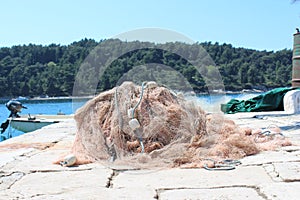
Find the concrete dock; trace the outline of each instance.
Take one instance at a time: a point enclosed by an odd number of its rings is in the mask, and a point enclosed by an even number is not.
[[[234,170],[222,171],[210,171],[203,169],[182,169],[178,168],[147,170],[139,170],[124,166],[112,166],[95,163],[71,167],[63,167],[52,163],[58,157],[69,152],[75,137],[76,125],[73,119],[60,123],[51,125],[30,133],[4,141],[0,143],[0,199],[6,200],[23,199],[43,200],[50,199],[104,199],[139,199],[180,200],[187,199],[192,200],[201,199],[210,200],[219,199],[242,200],[246,199],[265,200],[281,200],[285,199],[292,200],[300,199],[300,114],[291,115],[284,112],[261,112],[259,113],[240,113],[224,116],[233,120],[241,126],[253,128],[265,128],[269,125],[275,124],[281,128],[284,135],[290,139],[293,145],[281,148],[275,151],[264,152],[241,159],[242,164],[238,166]]]

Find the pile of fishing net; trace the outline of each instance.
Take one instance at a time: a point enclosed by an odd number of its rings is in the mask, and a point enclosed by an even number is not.
[[[154,82],[143,83],[142,87],[131,82],[124,82],[123,84],[108,91],[103,92],[88,102],[76,112],[75,119],[77,123],[77,131],[75,141],[71,152],[76,156],[77,160],[76,164],[81,164],[98,161],[104,161],[108,163],[132,165],[142,167],[178,167],[203,167],[203,164],[209,159],[217,161],[223,159],[238,159],[250,155],[256,154],[263,150],[268,150],[276,148],[280,146],[290,145],[290,142],[285,138],[278,136],[268,139],[258,137],[260,133],[256,133],[250,129],[238,127],[233,121],[226,119],[220,114],[207,114],[195,101],[191,101],[185,99],[182,94],[177,94],[166,87],[158,85]]]

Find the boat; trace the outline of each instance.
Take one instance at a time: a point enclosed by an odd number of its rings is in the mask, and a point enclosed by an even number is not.
[[[46,126],[64,121],[68,119],[72,119],[73,116],[71,115],[40,115],[32,116],[28,115],[30,116],[22,116],[15,118],[8,119],[10,120],[10,124],[13,128],[26,133],[27,132],[31,132]]]
[[[28,100],[28,98],[26,97],[20,96],[18,97],[14,100],[21,101]]]

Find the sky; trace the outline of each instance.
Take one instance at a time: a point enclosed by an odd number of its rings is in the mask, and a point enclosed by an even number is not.
[[[146,28],[156,28],[170,30],[178,33],[196,42],[214,42],[231,44],[235,47],[241,47],[259,50],[276,51],[284,49],[293,49],[293,35],[296,27],[300,27],[300,2],[292,3],[292,0],[147,0],[41,0],[0,0],[0,13],[1,23],[0,30],[0,47],[10,47],[16,45],[40,44],[44,45],[55,44],[67,45],[85,38],[99,40],[111,38],[128,31]]]

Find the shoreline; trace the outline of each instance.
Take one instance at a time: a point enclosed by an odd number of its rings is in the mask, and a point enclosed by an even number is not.
[[[66,96],[62,96],[58,97],[41,97],[25,98],[21,98],[23,99],[17,98],[0,98],[0,102],[2,102],[6,103],[8,101],[13,99],[21,102],[39,101],[58,100],[78,100],[91,99],[95,97],[96,96],[84,96],[80,97]]]
[[[5,102],[13,99],[19,101],[27,101],[36,100],[40,101],[47,100],[69,100],[76,99],[74,100],[87,99],[91,99],[98,95],[96,95],[95,93],[95,95],[83,96],[62,96],[44,97],[25,97],[21,96],[13,98],[8,97],[4,97],[0,98],[0,102]],[[267,91],[252,89],[244,89],[240,91],[224,91],[214,90],[210,92],[212,93],[206,92],[194,92],[193,95],[221,95],[240,94],[258,94],[266,92]]]

